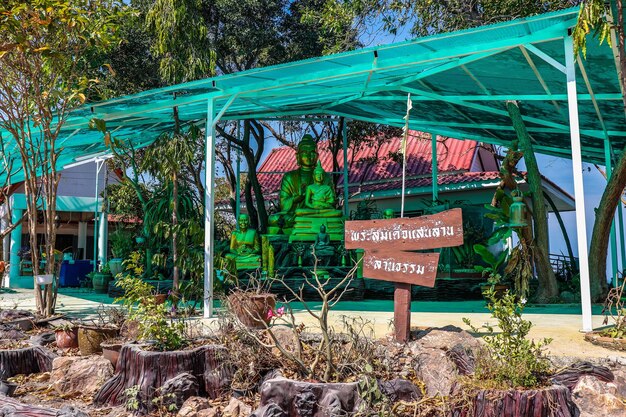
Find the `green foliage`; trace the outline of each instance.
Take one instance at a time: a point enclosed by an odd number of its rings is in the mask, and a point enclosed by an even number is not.
[[[138,411],[140,405],[139,401],[140,385],[135,385],[124,390],[124,395],[126,399],[126,403],[125,404],[126,410],[131,411]]]
[[[499,271],[506,259],[507,255],[507,251],[501,251],[497,256],[492,253],[482,244],[474,244],[473,246],[474,252],[478,254],[481,258],[488,266],[484,267],[478,265],[474,267],[476,271],[482,272],[483,276],[487,275],[489,284],[500,284],[502,277]]]
[[[610,3],[603,0],[587,0],[582,3],[579,13],[577,24],[572,33],[575,53],[576,54],[580,51],[586,58],[586,39],[588,34],[593,33],[593,36],[599,39],[600,45],[606,40],[609,46],[611,46],[611,35],[612,23],[608,18],[611,16]],[[618,12],[623,14],[623,11]]]
[[[484,293],[488,301],[488,306],[493,318],[497,320],[497,326],[486,324],[478,328],[474,327],[467,318],[463,318],[464,323],[469,326],[475,332],[487,331],[484,337],[487,355],[477,355],[476,360],[475,378],[481,381],[494,382],[497,387],[520,387],[531,388],[544,383],[550,368],[550,363],[544,354],[545,347],[550,343],[552,339],[543,339],[537,342],[526,339],[533,323],[522,318],[522,314],[526,301],[507,291],[503,296],[497,295],[495,290],[492,286]]]
[[[121,227],[117,227],[113,232],[109,234],[109,240],[111,244],[111,249],[114,257],[117,258],[126,259],[130,254],[133,250],[134,246],[133,234],[132,232]]]
[[[622,298],[624,289],[626,285],[626,280],[624,280],[620,286],[611,288],[604,302],[602,313],[604,316],[603,325],[607,325],[610,318],[613,322],[613,326],[602,331],[602,335],[614,338],[622,338],[626,337],[626,311],[624,299]]]
[[[109,205],[109,213],[119,216],[121,220],[131,220],[135,221],[143,218],[143,207],[133,187],[126,181],[123,181],[119,183],[107,185],[106,194]],[[143,194],[147,196],[151,196],[151,190],[144,184],[140,184]]]
[[[139,277],[128,274],[116,281],[116,285],[124,290],[124,297],[116,299],[115,302],[122,302],[128,311],[128,319],[138,322],[140,339],[154,341],[156,350],[175,350],[183,347],[188,343],[184,336],[185,324],[182,320],[175,320],[169,316],[166,304],[157,304],[154,295],[155,291],[153,287]]]
[[[122,264],[123,264],[125,271],[135,276],[141,276],[144,274],[145,266],[145,254],[140,251],[132,251],[127,258],[123,260]]]

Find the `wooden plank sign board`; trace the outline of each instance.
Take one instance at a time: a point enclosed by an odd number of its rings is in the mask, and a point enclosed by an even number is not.
[[[400,251],[391,253],[392,252],[366,251],[363,258],[363,276],[393,282],[399,282],[429,287],[434,287],[440,253],[416,253]]]
[[[462,212],[460,208],[456,208],[432,215],[409,218],[367,220],[355,221],[349,221],[345,223],[345,249],[357,249],[374,250],[378,249],[395,250],[417,250],[456,246],[463,244]]]
[[[462,212],[460,207],[432,215],[409,218],[356,221],[345,222],[345,249],[363,249],[363,277],[395,282],[394,301],[394,323],[396,340],[403,342],[408,340],[410,333],[410,315],[411,285],[434,287],[439,257],[439,253],[415,253],[411,251],[463,245],[463,235]]]

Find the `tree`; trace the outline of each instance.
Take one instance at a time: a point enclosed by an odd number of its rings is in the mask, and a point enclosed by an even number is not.
[[[28,2],[5,0],[0,7],[0,113],[0,125],[10,136],[15,152],[12,157],[21,161],[27,200],[28,226],[34,273],[40,274],[37,235],[37,213],[40,208],[44,213],[46,273],[55,273],[54,252],[56,240],[56,198],[58,183],[57,162],[62,149],[57,146],[57,141],[64,123],[70,111],[85,102],[85,92],[92,82],[88,77],[93,64],[89,59],[96,51],[110,47],[117,40],[116,23],[127,12],[122,3],[116,0],[75,1],[67,0],[34,0]],[[38,312],[46,317],[53,313],[56,300],[56,286],[48,284],[43,291],[35,284],[35,295]]]
[[[596,212],[589,253],[589,260],[591,295],[593,301],[599,301],[603,296],[607,288],[606,273],[606,264],[611,224],[622,195],[626,186],[626,146],[621,152],[606,185]],[[581,7],[578,23],[573,33],[574,43],[576,52],[586,53],[586,40],[588,35],[593,32],[594,36],[599,38],[600,44],[605,40],[610,43],[613,32],[617,42],[616,48],[618,56],[620,81],[624,108],[626,113],[626,59],[624,21],[623,0],[616,0],[609,3],[599,0],[585,0]],[[611,5],[617,12],[617,22],[615,22],[612,14]]]

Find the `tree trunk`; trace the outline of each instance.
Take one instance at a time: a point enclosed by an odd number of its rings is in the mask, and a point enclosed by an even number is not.
[[[138,398],[140,405],[140,411],[149,411],[153,405],[151,401],[157,389],[161,387],[166,381],[184,372],[189,373],[197,378],[202,396],[207,395],[211,398],[215,398],[226,393],[230,386],[231,370],[227,363],[227,352],[222,346],[212,345],[206,345],[191,350],[169,351],[164,352],[143,350],[139,345],[123,345],[120,352],[115,375],[104,384],[94,398],[94,405],[121,405],[127,401],[125,390],[137,386],[139,390]]]
[[[606,267],[610,230],[616,210],[626,186],[626,146],[623,150],[617,163],[614,167],[612,174],[608,180],[596,212],[589,253],[589,260],[591,295],[592,301],[601,301],[604,293],[607,287],[606,274]]]
[[[19,349],[0,350],[0,380],[5,380],[16,375],[23,374],[27,375],[35,373],[48,372],[52,370],[52,361],[57,356],[45,348],[40,346],[36,346]]]
[[[555,274],[549,262],[548,218],[541,182],[541,177],[531,141],[525,126],[517,103],[509,100],[506,105],[519,141],[526,162],[528,183],[532,198],[534,233],[534,256],[539,282],[539,288],[536,297],[537,301],[544,302],[558,295],[558,287]]]
[[[15,399],[7,397],[3,394],[0,394],[0,404],[7,407],[5,409],[11,410],[6,415],[24,417],[56,417],[60,415],[66,415],[64,414],[60,414],[59,410],[48,407],[41,407],[30,404],[22,403]]]

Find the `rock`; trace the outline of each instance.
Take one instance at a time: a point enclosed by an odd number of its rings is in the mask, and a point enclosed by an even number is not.
[[[613,382],[616,386],[618,396],[626,399],[626,368],[622,367],[613,370],[614,378]]]
[[[229,403],[222,412],[222,417],[248,417],[253,409],[250,406],[235,398],[231,398]]]
[[[50,375],[50,381],[57,392],[61,395],[70,395],[79,393],[82,395],[94,395],[100,388],[106,380],[112,377],[114,371],[110,361],[101,357],[96,355],[91,356],[71,357],[59,357],[54,359],[52,365],[52,371]]]
[[[446,350],[446,351],[452,348],[456,345],[473,348],[480,346],[480,343],[477,339],[467,332],[456,326],[449,325],[441,328],[434,328],[421,333],[419,339],[410,343],[423,348],[428,348]]]
[[[0,340],[10,340],[14,341],[27,339],[29,337],[25,333],[11,326],[7,325],[1,325],[0,330]]]
[[[30,343],[35,346],[42,346],[55,342],[55,333],[51,331],[50,332],[46,332],[35,335],[30,337]]]
[[[431,396],[441,395],[445,396],[449,395],[452,390],[453,385],[459,374],[455,365],[447,356],[445,351],[439,349],[425,348],[417,353],[418,359],[418,364],[416,370],[417,377],[424,382],[426,390],[426,395]]]
[[[356,412],[361,402],[358,390],[358,383],[313,383],[280,378],[265,381],[261,387],[261,396],[259,407],[251,416],[258,417],[321,417],[341,415],[350,415]]]
[[[65,405],[60,409],[56,415],[58,417],[89,417],[89,414],[73,406],[69,405]]]
[[[34,316],[31,312],[24,310],[9,309],[0,311],[0,321],[10,321],[23,318],[34,318]]]
[[[276,326],[267,331],[267,332],[271,331],[276,338],[278,342],[283,348],[289,352],[296,352],[297,350],[298,339],[297,338],[292,330],[284,326]],[[268,333],[267,338],[270,343],[274,344],[273,340]],[[278,348],[271,349],[277,354],[280,355]]]
[[[221,415],[218,410],[219,409],[215,408],[211,407],[212,408],[205,409],[198,412],[197,417],[220,417]]]
[[[605,382],[612,382],[614,379],[614,375],[607,367],[603,366],[595,365],[587,361],[578,361],[562,369],[551,377],[550,380],[553,384],[563,385],[572,390],[583,376],[591,376]]]
[[[420,399],[422,396],[417,387],[411,382],[405,379],[398,378],[390,381],[379,381],[379,390],[392,402],[402,401],[411,402]]]
[[[199,386],[198,379],[189,373],[184,372],[166,381],[159,390],[159,394],[163,405],[175,404],[178,410],[180,409],[186,400],[191,397],[196,397],[199,393]]]
[[[198,417],[199,411],[205,410],[211,407],[210,406],[208,399],[195,396],[191,397],[187,398],[180,408],[177,414],[177,417]]]
[[[626,413],[626,406],[617,395],[617,386],[613,383],[601,381],[594,377],[586,375],[579,380],[572,392],[572,398],[574,402],[580,410],[580,417],[595,417],[599,416],[608,417],[623,417]]]
[[[454,326],[446,326],[441,328],[430,329],[419,334],[418,339],[408,343],[407,348],[410,355],[417,359],[416,374],[425,384],[426,394],[430,396],[450,394],[453,384],[459,374],[468,374],[473,367],[472,352],[480,347],[480,342],[466,331]]]

